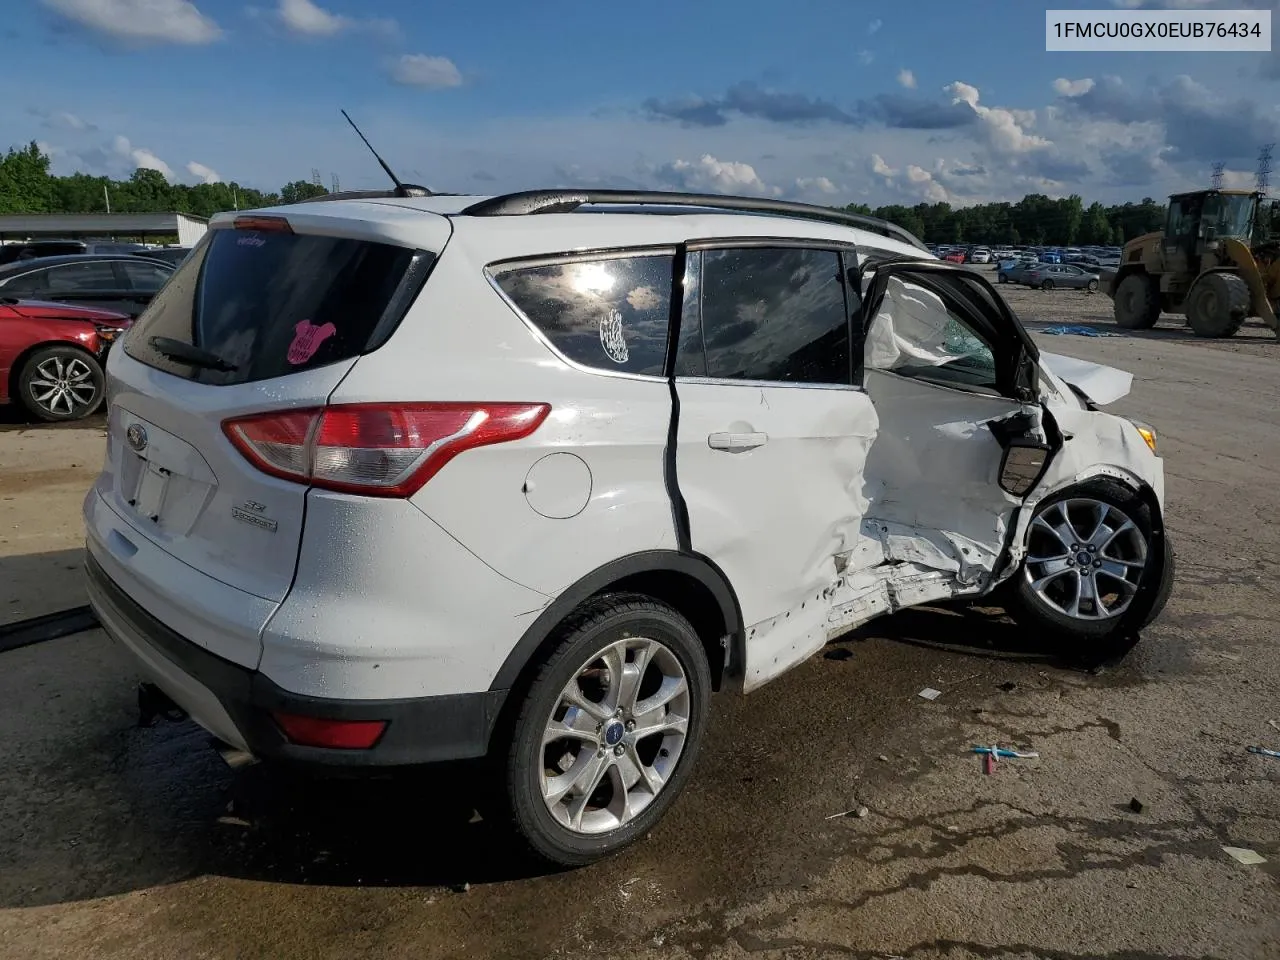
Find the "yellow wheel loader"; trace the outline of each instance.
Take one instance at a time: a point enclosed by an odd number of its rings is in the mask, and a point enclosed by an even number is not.
[[[1146,329],[1154,326],[1162,312],[1182,314],[1196,336],[1220,338],[1233,336],[1247,317],[1258,316],[1280,337],[1277,311],[1280,307],[1280,203],[1256,192],[1223,189],[1171,195],[1165,229],[1132,239],[1123,248],[1120,266],[1105,286],[1113,301],[1117,325],[1130,329]]]

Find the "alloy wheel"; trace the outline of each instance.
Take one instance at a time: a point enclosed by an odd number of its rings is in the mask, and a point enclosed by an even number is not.
[[[647,638],[630,637],[612,643],[582,666],[560,692],[543,731],[540,782],[544,803],[559,824],[579,834],[600,834],[628,824],[655,800],[676,771],[688,734],[693,700],[687,675],[677,656],[661,642]]]
[[[70,415],[92,403],[97,394],[97,389],[90,366],[83,359],[54,356],[43,361],[36,367],[35,374],[28,382],[32,400],[45,411],[56,416]]]
[[[1024,570],[1031,589],[1044,604],[1070,617],[1086,620],[1104,620],[1122,615],[1133,601],[1148,559],[1148,544],[1142,531],[1125,512],[1110,504],[1091,498],[1072,498],[1052,504],[1032,521]]]

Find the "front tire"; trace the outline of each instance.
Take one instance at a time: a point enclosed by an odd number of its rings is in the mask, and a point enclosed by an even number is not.
[[[1038,628],[1063,646],[1087,654],[1107,653],[1133,631],[1154,621],[1167,601],[1172,588],[1173,564],[1167,537],[1155,538],[1150,508],[1136,492],[1115,481],[1101,478],[1052,496],[1038,506],[1029,529],[1026,556],[1011,594],[1011,611],[1018,622]],[[1152,590],[1151,608],[1136,625],[1130,608],[1143,602]]]
[[[669,605],[635,594],[610,594],[590,600],[561,627],[557,647],[536,673],[516,716],[505,769],[505,792],[512,823],[539,858],[563,866],[581,866],[611,855],[647,833],[678,797],[695,765],[705,727],[711,689],[710,669],[702,642],[688,621]]]
[[[1122,328],[1140,330],[1154,327],[1160,316],[1161,308],[1158,284],[1145,273],[1138,272],[1128,274],[1115,289],[1114,302],[1115,323]]]
[[[1042,282],[1041,286],[1041,290],[1046,291],[1052,291],[1054,288],[1054,281],[1046,279]]]
[[[1099,280],[1090,280],[1087,285],[1087,290],[1092,293],[1096,293],[1099,289]]]
[[[88,416],[98,409],[104,397],[104,375],[98,360],[89,353],[71,346],[50,346],[38,350],[27,359],[18,375],[18,397],[31,415],[45,422],[73,421]]]

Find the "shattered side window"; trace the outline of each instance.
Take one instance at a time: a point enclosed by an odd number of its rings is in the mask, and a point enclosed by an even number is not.
[[[935,293],[894,276],[888,282],[885,295],[868,331],[865,347],[865,361],[868,368],[896,373],[903,376],[926,376],[966,385],[995,388],[997,384],[995,357],[991,347]]]
[[[673,260],[671,255],[639,255],[513,267],[494,272],[495,282],[527,318],[567,359],[591,368],[660,377],[664,376],[671,305]]]

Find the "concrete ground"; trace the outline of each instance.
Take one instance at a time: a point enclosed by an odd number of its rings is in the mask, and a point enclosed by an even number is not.
[[[1170,607],[1123,662],[1094,675],[1055,659],[996,611],[915,611],[873,623],[755,695],[718,701],[697,778],[651,837],[612,860],[580,871],[541,875],[510,856],[483,822],[469,822],[466,782],[452,775],[316,788],[254,769],[228,772],[190,724],[135,728],[130,666],[98,631],[0,654],[0,958],[149,958],[800,957],[1040,960],[1280,957],[1280,761],[1245,753],[1249,743],[1280,749],[1280,652],[1276,645],[1280,527],[1275,523],[1280,342],[1252,325],[1230,342],[1205,343],[1168,324],[1146,335],[1103,338],[1041,336],[1044,348],[1133,370],[1134,393],[1114,407],[1159,429],[1179,576]],[[0,623],[84,602],[76,567],[79,502],[102,457],[101,423],[53,429],[0,426]],[[1086,293],[1011,291],[1008,298],[1028,321],[1103,322],[1110,303]],[[994,741],[1032,746],[1041,759],[1003,762],[987,777],[967,747]],[[1254,849],[1268,862],[1243,866],[1223,846]],[[915,695],[926,685],[943,691],[933,703]]]

